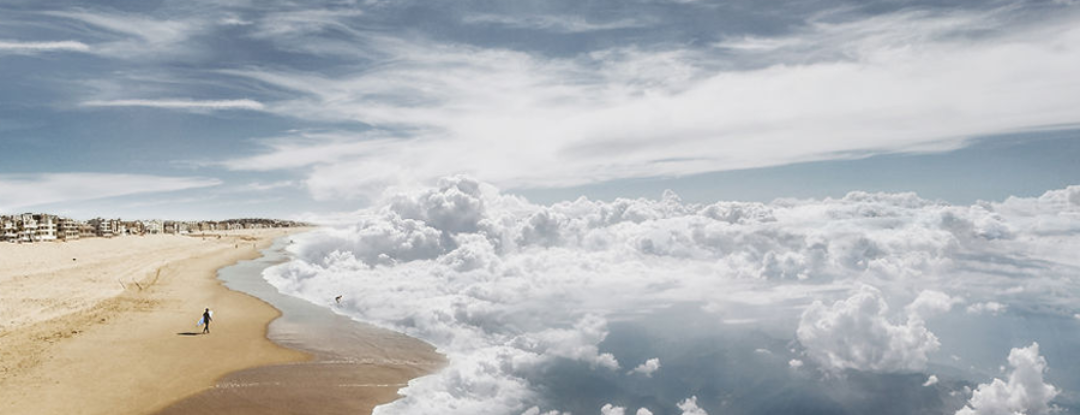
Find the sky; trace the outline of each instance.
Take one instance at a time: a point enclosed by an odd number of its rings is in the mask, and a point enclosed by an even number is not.
[[[433,185],[439,178],[462,174],[543,203],[577,198],[656,197],[669,188],[691,201],[736,200],[763,201],[786,197],[840,197],[850,191],[914,191],[928,198],[958,203],[1029,196],[1080,182],[1080,76],[1080,7],[1073,1],[716,1],[701,0],[493,1],[6,1],[0,3],[0,212],[47,211],[85,218],[104,216],[216,219],[241,216],[310,217],[368,207],[387,192]]]
[[[426,340],[448,357],[448,366],[401,389],[402,399],[375,409],[378,415],[432,413],[664,415],[741,414],[1063,414],[1080,412],[1080,185],[1080,3],[1073,1],[652,0],[74,1],[0,0],[0,213],[46,211],[85,219],[96,217],[207,219],[260,216],[334,222],[332,226],[289,238],[290,261],[268,268],[262,276],[281,291],[322,305],[341,295],[333,311]]]

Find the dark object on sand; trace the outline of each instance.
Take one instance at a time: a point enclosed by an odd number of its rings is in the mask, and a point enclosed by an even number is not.
[[[209,327],[212,320],[210,309],[206,308],[203,314],[202,320],[203,326],[203,334],[209,333]]]

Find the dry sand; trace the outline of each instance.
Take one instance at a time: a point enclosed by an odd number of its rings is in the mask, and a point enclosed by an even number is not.
[[[213,414],[246,415],[352,415],[371,413],[374,407],[398,399],[398,391],[410,380],[438,370],[446,361],[431,345],[405,335],[354,321],[325,309],[317,315],[309,314],[305,321],[288,322],[291,314],[306,312],[285,308],[284,325],[276,322],[271,337],[289,346],[312,353],[316,357],[311,361],[259,367],[232,373],[219,380],[217,386],[177,402],[155,415],[190,415]]]
[[[276,237],[286,234],[287,230],[229,232],[222,237],[156,236],[88,239],[64,243],[0,244],[0,414],[129,414],[152,413],[190,395],[214,386],[216,380],[231,372],[258,366],[309,360],[310,355],[275,345],[266,338],[267,324],[279,315],[278,311],[254,297],[224,288],[215,277],[217,269],[241,260],[255,258]],[[195,325],[205,306],[215,310],[217,318],[209,335],[200,335]]]

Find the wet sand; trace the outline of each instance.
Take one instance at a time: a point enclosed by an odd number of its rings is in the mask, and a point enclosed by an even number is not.
[[[160,411],[159,415],[207,414],[368,414],[376,406],[398,399],[397,391],[410,380],[432,372],[444,365],[444,358],[429,344],[402,334],[357,322],[333,313],[328,307],[334,307],[333,299],[327,299],[325,307],[280,294],[261,278],[261,269],[287,259],[281,251],[285,241],[281,241],[257,260],[244,262],[221,270],[220,277],[229,288],[253,295],[281,310],[283,315],[271,324],[269,338],[278,344],[311,354],[313,360],[253,368],[232,373],[220,379],[214,387],[180,401]]]

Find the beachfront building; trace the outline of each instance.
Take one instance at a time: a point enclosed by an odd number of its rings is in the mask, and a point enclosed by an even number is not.
[[[169,234],[188,234],[191,228],[190,224],[186,222],[174,221],[165,221],[163,228],[164,233]]]
[[[32,242],[44,242],[57,240],[57,225],[56,223],[57,217],[49,214],[33,214],[32,216],[37,225],[36,230],[32,236]]]
[[[18,227],[14,218],[10,217],[0,217],[0,241],[12,242],[16,242],[18,238]]]
[[[57,223],[57,239],[67,241],[79,239],[81,235],[79,227],[80,222],[69,218],[58,218]]]
[[[37,223],[33,218],[32,214],[27,213],[18,216],[17,218],[19,225],[17,241],[21,243],[26,243],[33,242],[37,231]]]
[[[0,241],[15,242],[21,243],[26,242],[49,241],[56,240],[56,217],[52,215],[27,213],[19,215],[0,217]]]
[[[77,226],[78,228],[80,238],[91,238],[97,236],[95,226],[87,222],[79,222]]]
[[[148,233],[153,234],[159,234],[164,233],[163,222],[159,220],[151,220],[146,222],[145,221],[146,228]]]
[[[98,218],[94,218],[88,222],[93,228],[94,236],[101,237],[109,237],[118,236],[118,220]]]
[[[153,220],[141,221],[123,221],[119,219],[96,218],[85,222],[44,213],[28,213],[12,216],[0,216],[0,241],[24,243],[51,241],[66,241],[94,237],[110,237],[126,235],[164,234],[174,234],[183,235],[195,232],[203,233],[213,231],[311,226],[300,222],[266,219],[235,219],[217,222],[211,221],[194,221],[190,222]]]
[[[125,235],[141,235],[145,234],[145,229],[141,221],[124,221],[122,223],[125,229]]]
[[[99,218],[94,218],[87,222],[92,227],[93,231],[93,236],[102,237],[112,237],[112,232],[111,223],[107,219]]]

